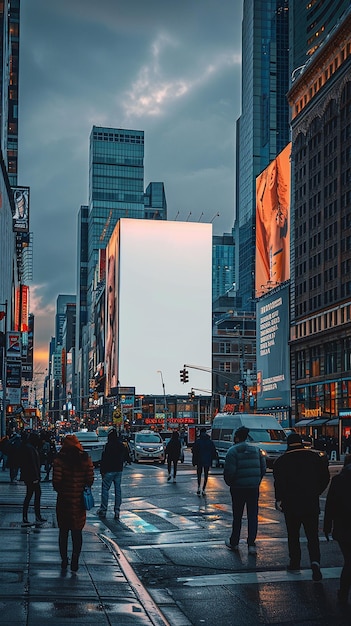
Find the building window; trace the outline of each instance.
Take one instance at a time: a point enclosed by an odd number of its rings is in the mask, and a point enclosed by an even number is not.
[[[231,351],[231,347],[229,342],[220,342],[219,347],[219,352],[222,354],[229,354]]]
[[[296,357],[296,375],[297,379],[305,378],[306,365],[305,362],[305,352],[306,351],[302,350],[297,352]]]
[[[331,342],[325,345],[325,373],[328,374],[337,373],[337,342]]]
[[[231,371],[231,363],[229,362],[220,362],[219,365],[219,371],[222,372],[226,372],[230,373]]]

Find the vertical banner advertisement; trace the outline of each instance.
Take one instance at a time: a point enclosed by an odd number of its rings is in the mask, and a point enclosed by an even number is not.
[[[13,230],[16,232],[29,232],[29,187],[14,187],[13,190],[14,199],[15,211],[13,215]]]
[[[284,149],[265,169],[256,179],[256,251],[255,288],[257,298],[265,294],[269,290],[290,278],[290,164],[291,144],[289,143]]]
[[[289,289],[288,285],[263,298],[258,301],[256,310],[257,322],[257,403],[257,409],[266,409],[290,406],[290,374],[289,341]]]

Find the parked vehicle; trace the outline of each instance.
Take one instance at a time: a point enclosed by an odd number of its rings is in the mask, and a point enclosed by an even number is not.
[[[99,440],[98,434],[94,431],[79,431],[75,433],[83,448],[90,456],[95,467],[100,464],[103,448],[104,450],[104,442]]]
[[[165,463],[165,452],[163,440],[159,433],[149,430],[143,430],[135,433],[134,439],[130,441],[131,453],[132,460],[137,463],[140,461],[157,461],[163,464]]]
[[[279,423],[272,415],[238,413],[232,414],[218,413],[213,420],[211,438],[215,445],[218,454],[219,464],[223,466],[228,449],[233,445],[235,431],[242,426],[249,428],[248,442],[260,448],[265,453],[267,466],[271,469],[276,458],[286,451],[287,447],[287,438],[284,430]]]

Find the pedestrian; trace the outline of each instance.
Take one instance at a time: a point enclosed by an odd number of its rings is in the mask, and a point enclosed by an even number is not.
[[[166,446],[165,453],[167,460],[168,472],[168,476],[167,481],[170,481],[172,477],[171,474],[172,464],[173,466],[173,483],[177,483],[176,482],[177,467],[181,452],[181,442],[179,436],[179,432],[175,430],[172,433],[171,437]]]
[[[207,434],[206,428],[202,427],[200,430],[200,436],[195,442],[192,448],[192,465],[197,467],[197,495],[201,495],[201,484],[202,472],[204,475],[202,491],[202,495],[205,496],[207,492],[205,492],[208,479],[209,469],[213,460],[217,459],[217,452],[214,443]]]
[[[5,436],[0,439],[0,460],[2,460],[2,471],[5,471],[7,467],[7,454],[9,438],[7,434]]]
[[[15,428],[10,432],[7,448],[7,466],[10,471],[10,480],[11,484],[17,484],[18,480],[18,476],[20,467],[20,449],[22,442],[21,437]]]
[[[108,432],[108,440],[103,451],[100,464],[100,471],[102,478],[101,503],[100,507],[97,513],[101,518],[106,518],[107,509],[108,509],[109,490],[113,482],[115,495],[114,506],[114,519],[119,522],[120,516],[120,510],[122,498],[121,486],[122,474],[125,462],[128,461],[128,450],[119,436],[115,428]]]
[[[75,435],[67,435],[63,440],[61,449],[54,460],[53,467],[53,487],[57,494],[56,513],[59,530],[59,548],[61,559],[61,568],[65,571],[68,566],[68,544],[69,532],[71,533],[72,545],[71,572],[77,572],[79,565],[79,558],[82,546],[82,530],[86,522],[86,512],[83,501],[83,493],[85,486],[91,486],[94,481],[94,469],[92,461],[88,453],[84,451],[81,444]]]
[[[51,467],[49,459],[50,453],[50,444],[48,435],[46,432],[42,432],[40,438],[41,443],[39,453],[41,466],[44,466],[44,470],[46,475],[46,480],[48,480],[49,474]]]
[[[348,601],[348,597],[351,585],[351,538],[350,534],[351,514],[351,453],[344,458],[344,465],[342,471],[333,477],[329,488],[326,501],[323,527],[326,538],[329,542],[329,534],[332,533],[332,537],[338,542],[344,559],[344,563],[340,578],[340,588],[337,593],[339,603],[345,605]]]
[[[322,579],[322,574],[320,570],[319,520],[320,507],[319,497],[328,485],[330,477],[328,466],[328,459],[325,453],[304,447],[301,436],[296,433],[288,435],[287,442],[288,446],[286,452],[275,460],[273,468],[275,490],[276,508],[284,513],[288,537],[288,545],[290,561],[286,570],[297,574],[300,570],[301,555],[300,538],[300,529],[302,524],[305,532],[312,571],[312,578],[316,583]]]
[[[248,536],[247,541],[249,554],[256,554],[256,548],[255,544],[258,528],[258,511],[259,487],[262,479],[266,471],[266,462],[263,453],[258,447],[251,445],[246,441],[249,433],[249,429],[243,425],[234,433],[234,445],[230,447],[225,458],[224,471],[224,479],[226,483],[230,488],[233,515],[232,532],[229,541],[225,544],[232,550],[237,551],[239,548],[239,542],[241,530],[243,512],[246,504],[248,524]]]
[[[28,511],[30,502],[34,493],[34,507],[36,524],[42,524],[47,520],[41,516],[41,512],[40,459],[38,450],[40,443],[39,435],[35,432],[31,432],[26,440],[23,440],[21,447],[21,472],[20,476],[26,487],[26,493],[23,505],[23,517],[22,526],[28,526],[32,524],[28,519]]]

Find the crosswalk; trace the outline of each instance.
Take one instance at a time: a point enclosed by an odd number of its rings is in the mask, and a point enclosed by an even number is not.
[[[202,506],[189,504],[182,507],[182,514],[158,507],[144,500],[137,500],[139,501],[123,502],[123,510],[121,511],[119,524],[124,528],[136,534],[173,532],[188,530],[188,531],[201,530],[204,526],[204,514],[206,517],[206,525],[209,529],[209,524],[220,517],[224,519],[230,526],[232,513],[230,505],[211,503]],[[259,514],[259,525],[261,527],[267,524],[279,524],[277,520]],[[88,515],[89,522],[93,523],[96,518],[96,510],[91,510]],[[113,511],[112,509],[107,512],[107,523],[113,522]],[[245,515],[243,518],[243,529],[245,529],[247,522]]]

